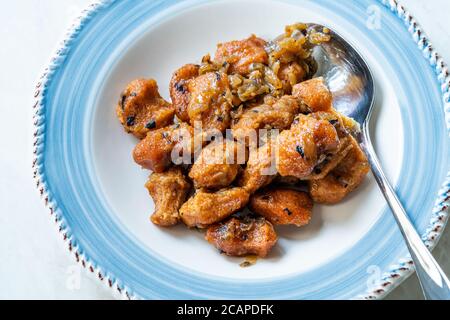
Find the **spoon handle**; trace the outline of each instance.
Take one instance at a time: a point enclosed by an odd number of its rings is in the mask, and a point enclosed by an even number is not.
[[[368,127],[366,123],[363,128],[361,145],[367,156],[374,176],[377,182],[379,187],[388,203],[404,238],[414,263],[417,275],[426,299],[437,300],[450,300],[450,284],[449,280],[432,255],[421,239],[408,217],[403,207],[383,172],[371,142]]]

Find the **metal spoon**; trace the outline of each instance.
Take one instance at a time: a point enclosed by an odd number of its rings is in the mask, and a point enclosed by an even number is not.
[[[405,211],[383,171],[372,145],[369,133],[369,124],[374,104],[375,92],[373,77],[369,67],[361,56],[354,48],[335,32],[330,31],[331,41],[322,43],[314,49],[314,55],[320,67],[315,76],[323,76],[333,95],[333,104],[336,109],[357,121],[361,126],[361,132],[358,137],[359,142],[368,159],[373,174],[382,192],[392,211],[410,252],[424,295],[426,299],[450,299],[450,284],[449,280],[420,238]],[[316,24],[309,24],[308,27],[321,33],[324,27]]]

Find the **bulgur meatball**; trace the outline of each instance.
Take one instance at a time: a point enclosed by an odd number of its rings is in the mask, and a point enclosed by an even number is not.
[[[322,179],[338,165],[342,161],[352,148],[351,140],[349,136],[345,136],[339,140],[339,146],[335,152],[323,154],[319,157],[318,164],[314,168],[313,172],[308,176],[303,178],[302,180],[309,180]]]
[[[309,112],[326,111],[330,111],[332,108],[332,95],[325,83],[323,77],[313,78],[313,79],[302,82],[293,86],[292,95],[296,97],[301,99],[309,108]]]
[[[155,204],[155,210],[151,217],[151,220],[154,224],[162,226],[171,226],[177,224],[179,220],[179,214],[178,210],[185,201],[185,200],[191,187],[180,167],[174,167],[163,173],[152,173],[145,185]]]
[[[121,98],[116,109],[117,116],[127,132],[131,133],[140,139],[144,138],[149,131],[167,126],[173,122],[175,111],[172,105],[161,97],[158,91],[158,87],[156,81],[152,79],[138,79],[131,82],[122,93]]]
[[[303,115],[299,115],[290,130],[283,131],[277,138],[278,148],[276,158],[276,165],[279,174],[283,176],[291,176],[303,179],[307,177],[311,174],[323,155],[336,152],[339,146],[339,139],[335,127],[327,121],[314,119],[313,117]]]
[[[229,70],[230,73],[237,73],[243,75],[249,74],[250,69],[250,65],[254,63],[259,63],[268,64],[268,56],[265,50],[266,41],[253,35],[248,38],[243,40],[226,42],[218,45],[214,59],[216,63],[220,64],[227,63],[230,65]]]
[[[182,220],[187,226],[203,228],[220,221],[226,218],[244,207],[249,201],[249,195],[245,189],[237,187],[224,189],[214,192],[208,192],[201,189],[196,194],[183,204],[180,210],[180,215]]]
[[[283,188],[272,188],[274,189],[262,190],[251,196],[249,204],[250,210],[264,217],[274,225],[288,225],[292,224],[300,227],[308,224],[310,220],[313,206],[313,202],[308,193],[291,189]]]
[[[176,116],[182,121],[187,122],[189,121],[188,108],[191,96],[188,87],[190,81],[195,78],[199,75],[199,65],[193,64],[186,64],[175,72],[172,77],[169,86],[170,95],[173,105],[175,109]]]
[[[345,198],[348,194],[359,186],[370,169],[368,161],[364,153],[355,139],[351,137],[351,141],[352,147],[346,156],[327,176],[322,179],[309,181],[309,192],[314,201],[320,203],[333,204],[339,202]]]
[[[237,123],[233,124],[232,129],[233,136],[241,142],[248,141],[248,137],[252,137],[258,129],[279,129],[281,130],[289,128],[294,120],[296,114],[300,112],[300,108],[299,101],[295,98],[291,96],[284,96],[271,105],[269,104],[263,104],[259,106],[248,109],[241,115]]]
[[[135,162],[144,168],[159,173],[164,171],[172,165],[172,151],[178,144],[181,150],[186,150],[190,155],[193,149],[194,131],[192,127],[184,123],[176,124],[149,132],[146,137],[137,144],[133,152],[133,157]]]
[[[190,100],[187,111],[191,125],[194,126],[196,121],[200,122],[204,131],[217,130],[222,132],[229,127],[231,120],[230,113],[232,106],[232,98],[227,74],[220,72],[209,72],[189,81],[188,85],[188,89],[190,93]]]
[[[220,189],[228,186],[235,180],[240,168],[239,160],[245,163],[245,155],[246,149],[244,145],[239,151],[239,144],[230,140],[225,140],[218,142],[213,142],[204,148],[202,150],[199,156],[193,165],[189,173],[189,177],[193,180],[196,188]],[[244,153],[243,155],[239,154],[243,159],[238,159],[238,153]]]
[[[277,241],[277,236],[271,223],[261,217],[257,218],[252,218],[240,219],[233,217],[227,221],[216,224],[208,228],[205,236],[206,240],[222,252],[230,256],[237,256],[256,255],[260,257],[266,257]]]
[[[252,194],[257,190],[271,183],[275,178],[277,173],[275,165],[275,141],[271,138],[267,143],[257,149],[253,148],[250,151],[248,162],[246,167],[238,181],[238,185],[244,188],[248,193]]]

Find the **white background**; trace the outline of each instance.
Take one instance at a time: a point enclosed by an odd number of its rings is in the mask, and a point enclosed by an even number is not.
[[[109,299],[117,297],[99,281],[90,276],[78,265],[69,253],[36,190],[32,178],[32,97],[36,80],[49,58],[55,47],[62,38],[71,22],[91,1],[87,0],[26,0],[8,1],[2,0],[0,14],[0,100],[1,121],[0,130],[0,299]],[[423,1],[419,0],[403,0],[402,2],[415,16],[431,39],[436,49],[450,63],[450,20],[447,15],[450,10],[450,1],[446,0]],[[387,297],[394,299],[421,298],[420,288],[414,275]],[[434,254],[447,273],[450,274],[450,228],[447,229]]]

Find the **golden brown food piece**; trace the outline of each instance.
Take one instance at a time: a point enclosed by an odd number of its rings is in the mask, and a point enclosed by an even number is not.
[[[332,94],[326,86],[322,77],[318,77],[307,81],[302,82],[293,86],[292,95],[296,97],[301,99],[309,108],[309,112],[326,111],[330,111],[332,108]]]
[[[193,180],[196,188],[220,189],[228,186],[233,182],[237,175],[240,167],[239,160],[243,163],[245,163],[245,153],[246,149],[244,145],[240,150],[243,154],[243,159],[238,159],[238,145],[236,142],[228,140],[217,142],[213,142],[204,148],[202,150],[199,156],[192,167],[189,173],[189,177]]]
[[[271,183],[275,178],[277,173],[275,165],[275,157],[276,153],[274,149],[275,147],[275,141],[269,140],[266,144],[256,149],[252,147],[246,167],[238,181],[238,185],[244,188],[248,193],[252,194],[257,190]]]
[[[235,187],[236,188],[223,189],[213,193],[210,193],[203,190],[200,190],[192,197],[184,203],[180,210],[180,215],[183,222],[190,227],[198,227],[203,228],[220,221],[244,207],[248,203],[249,195],[243,188]]]
[[[265,257],[276,243],[277,241],[277,236],[271,223],[262,218],[251,218],[239,219],[234,217],[226,221],[212,226],[208,228],[205,238],[209,242],[222,252],[230,256],[235,256],[256,255],[260,257]]]
[[[187,122],[189,121],[188,108],[191,96],[188,89],[188,85],[191,80],[195,78],[199,75],[199,66],[194,64],[186,64],[175,72],[172,77],[170,83],[169,87],[170,95],[177,117],[182,121]]]
[[[344,127],[343,117],[341,114],[336,111],[332,109],[333,110],[327,111],[322,111],[311,113],[308,115],[311,117],[318,120],[323,120],[327,121],[334,126],[338,134],[339,138],[345,137],[349,134],[345,126]]]
[[[123,93],[116,109],[117,116],[127,132],[132,134],[141,139],[151,130],[167,126],[172,123],[175,111],[172,105],[161,97],[158,91],[158,87],[156,81],[152,79],[138,79],[131,82],[126,88]]]
[[[188,87],[191,97],[187,110],[191,125],[194,126],[196,121],[201,122],[203,130],[207,131],[211,129],[216,129],[222,132],[229,127],[231,120],[230,113],[232,106],[232,97],[229,85],[228,77],[225,73],[219,72],[209,72],[189,81]]]
[[[305,178],[307,180],[324,178],[327,174],[337,166],[353,147],[352,141],[350,135],[356,135],[359,130],[359,125],[353,120],[333,110],[326,112],[322,111],[309,114],[309,116],[319,120],[325,120],[334,126],[340,139],[338,148],[334,153],[322,154],[321,159],[319,159],[319,163],[315,168],[313,173],[309,176]]]
[[[232,129],[233,136],[241,142],[248,141],[248,137],[254,136],[258,129],[278,129],[282,130],[290,127],[297,113],[300,112],[299,100],[291,96],[284,96],[272,105],[268,104],[263,104],[259,106],[248,109],[241,115],[237,123],[233,124]]]
[[[284,64],[280,68],[279,73],[279,77],[283,85],[283,89],[285,94],[291,94],[293,86],[304,80],[307,74],[303,67],[299,63],[295,62],[296,61]]]
[[[136,163],[146,169],[148,169],[158,173],[165,171],[172,163],[172,150],[176,147],[185,150],[190,153],[192,149],[193,139],[194,131],[192,127],[184,123],[176,124],[149,132],[146,137],[137,144],[133,152],[133,157]]]
[[[298,226],[303,226],[309,223],[313,206],[313,202],[308,193],[291,189],[281,188],[273,189],[263,190],[251,196],[249,204],[250,210],[264,217],[274,225],[287,225],[292,224]]]
[[[301,179],[307,178],[318,164],[323,155],[336,152],[339,146],[339,139],[335,127],[327,121],[314,119],[313,117],[303,115],[299,115],[290,130],[285,130],[277,137],[278,147],[276,155],[276,165],[279,174],[283,176],[292,176]]]
[[[355,137],[360,131],[360,127],[358,123],[354,120],[340,113],[333,109],[329,111],[323,111],[315,112],[308,115],[319,120],[326,120],[330,122],[336,129],[340,138],[348,136],[349,134]]]
[[[339,202],[347,196],[348,194],[359,186],[369,171],[369,165],[366,157],[355,139],[351,137],[352,148],[344,159],[323,179],[309,181],[310,194],[314,201],[320,203],[333,204]]]
[[[181,169],[177,167],[174,167],[163,173],[152,173],[149,178],[148,182],[145,185],[155,204],[155,210],[151,217],[151,221],[155,224],[162,226],[171,226],[177,224],[179,220],[179,209],[184,202],[191,186],[183,174]]]
[[[219,44],[214,59],[216,63],[221,64],[226,62],[230,64],[229,71],[231,73],[238,73],[244,75],[249,73],[249,68],[252,63],[260,63],[267,64],[268,60],[268,56],[265,50],[266,41],[253,35],[246,39],[227,42],[228,43]]]
[[[353,147],[352,145],[350,136],[346,136],[341,138],[339,142],[339,146],[336,151],[332,153],[322,154],[319,159],[318,163],[311,174],[302,180],[307,180],[322,179],[338,165],[347,155]]]

